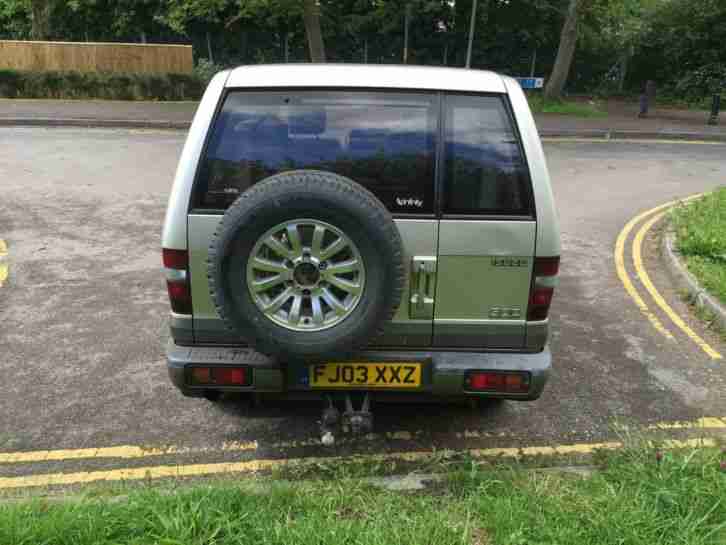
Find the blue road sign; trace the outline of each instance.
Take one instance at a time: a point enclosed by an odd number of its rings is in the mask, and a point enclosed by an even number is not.
[[[538,77],[515,77],[515,78],[523,89],[539,89],[543,87],[544,83],[544,78]]]

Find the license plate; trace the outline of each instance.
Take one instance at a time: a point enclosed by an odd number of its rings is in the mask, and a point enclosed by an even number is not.
[[[421,363],[412,363],[331,363],[314,365],[309,367],[309,384],[315,388],[418,388],[421,384]]]

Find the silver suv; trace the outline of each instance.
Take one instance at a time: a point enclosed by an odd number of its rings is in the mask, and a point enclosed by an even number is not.
[[[527,100],[516,80],[493,73],[473,70],[371,65],[283,65],[242,67],[217,74],[204,94],[185,143],[170,197],[163,234],[163,256],[171,308],[171,338],[166,352],[171,380],[185,395],[215,399],[224,391],[250,392],[288,398],[366,393],[373,397],[494,397],[531,401],[541,395],[552,362],[548,345],[548,312],[558,273],[560,247],[557,221],[545,158]]]

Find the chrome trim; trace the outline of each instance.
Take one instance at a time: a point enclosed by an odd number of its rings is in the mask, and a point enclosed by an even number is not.
[[[414,256],[411,262],[411,295],[409,299],[409,314],[411,319],[432,319],[434,315],[435,287],[436,287],[436,266],[437,258],[433,256]]]

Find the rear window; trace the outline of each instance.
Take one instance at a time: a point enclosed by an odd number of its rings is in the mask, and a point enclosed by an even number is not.
[[[447,95],[445,113],[444,191],[443,213],[448,214],[518,215],[533,215],[533,210],[529,174],[509,110],[503,96],[481,96]]]
[[[438,99],[435,95],[406,93],[307,91],[265,92],[231,91],[227,96],[213,128],[196,185],[193,207],[205,209],[225,209],[248,187],[269,176],[289,170],[314,169],[334,172],[350,178],[369,189],[394,213],[434,213],[434,181]]]

